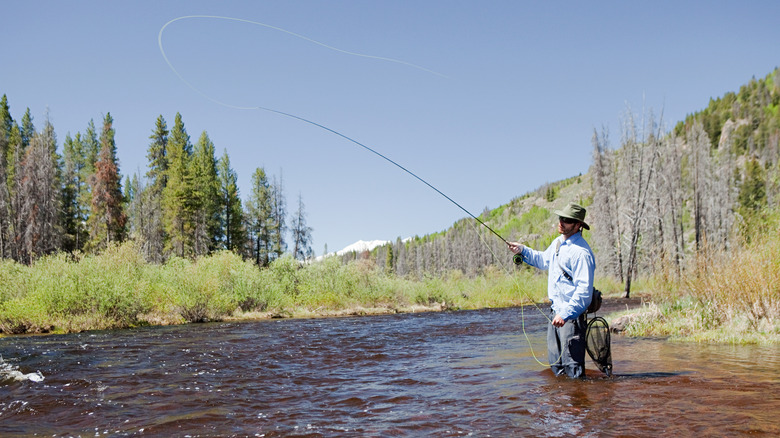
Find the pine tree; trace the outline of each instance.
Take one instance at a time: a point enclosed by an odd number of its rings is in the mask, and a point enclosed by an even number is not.
[[[126,237],[134,240],[137,239],[138,231],[142,226],[145,219],[142,215],[142,211],[140,207],[141,199],[140,193],[141,187],[141,182],[138,176],[138,173],[134,173],[132,179],[126,175],[122,186],[124,190],[123,197],[123,209],[127,218],[125,231]]]
[[[79,237],[78,191],[78,177],[77,162],[78,160],[76,156],[79,152],[80,146],[76,145],[74,140],[68,132],[63,145],[63,158],[64,162],[62,192],[62,201],[63,249],[69,252],[73,252],[78,249]]]
[[[59,224],[60,198],[59,182],[57,178],[56,141],[53,128],[47,120],[44,130],[39,134],[34,134],[22,160],[17,177],[17,200],[15,236],[17,261],[29,264],[42,255],[49,254],[59,249],[61,233]]]
[[[291,225],[293,241],[293,258],[304,261],[312,257],[312,233],[313,229],[306,224],[306,217],[302,197],[299,193],[298,202],[298,208],[296,212]]]
[[[271,258],[270,254],[272,246],[270,237],[272,232],[272,223],[271,210],[272,210],[270,186],[264,168],[257,168],[252,176],[252,183],[250,196],[247,208],[246,218],[248,226],[248,231],[252,240],[251,247],[256,264],[262,268],[269,265]]]
[[[174,126],[168,139],[166,183],[163,193],[164,228],[168,239],[166,246],[167,251],[179,257],[188,257],[192,255],[193,251],[194,207],[193,209],[192,189],[193,181],[191,173],[192,148],[189,137],[184,126],[181,115],[177,113],[175,117]]]
[[[8,182],[9,180],[8,171],[10,142],[12,130],[15,124],[11,116],[6,94],[4,94],[0,100],[0,260],[9,257],[9,245],[12,234],[11,221],[12,214],[11,205],[11,195]]]
[[[243,252],[243,247],[246,240],[246,234],[243,227],[243,212],[237,182],[237,176],[235,172],[231,167],[226,149],[218,164],[218,175],[221,203],[221,210],[222,232],[224,236],[224,248],[232,251]]]
[[[10,113],[10,106],[9,106],[7,97],[4,93],[1,99],[0,97],[0,137],[5,139],[7,141],[9,140],[11,131],[15,123]]]
[[[147,157],[149,163],[146,175],[149,182],[147,186],[139,189],[140,204],[138,207],[143,218],[143,223],[139,224],[138,231],[139,246],[146,260],[157,262],[162,262],[165,248],[165,236],[162,206],[163,193],[167,183],[168,160],[167,153],[168,138],[169,134],[165,120],[161,114],[156,120],[155,128],[150,136],[151,143],[148,148]]]
[[[193,192],[195,215],[195,222],[194,251],[196,256],[206,254],[217,249],[219,244],[222,240],[222,231],[220,220],[221,213],[217,163],[215,156],[215,148],[206,131],[203,131],[195,147],[193,159]]]
[[[35,134],[35,130],[33,122],[33,118],[29,108],[27,108],[22,118],[21,125],[20,125],[22,140],[22,148],[23,152],[29,145],[33,135]]]
[[[8,257],[7,253],[9,241],[12,234],[11,225],[11,201],[10,194],[8,190],[6,171],[7,166],[5,156],[8,143],[8,138],[4,133],[0,133],[0,260],[4,259]]]
[[[95,174],[91,177],[92,195],[92,207],[89,219],[90,237],[90,249],[95,250],[103,249],[112,242],[121,241],[124,237],[125,227],[127,218],[123,210],[123,199],[119,171],[115,153],[116,149],[114,137],[113,120],[109,112],[104,119],[103,127],[100,137],[100,150],[95,167]]]
[[[284,236],[287,230],[286,221],[286,202],[283,191],[283,181],[281,175],[278,181],[274,175],[271,187],[271,216],[273,223],[270,237],[272,244],[272,255],[274,259],[281,257],[287,248]]]
[[[100,148],[98,137],[93,118],[87,123],[87,129],[82,137],[80,137],[81,155],[83,158],[83,164],[80,168],[79,175],[79,180],[83,182],[81,189],[78,194],[78,203],[83,214],[82,231],[85,237],[89,235],[89,230],[86,223],[92,208],[92,188],[91,181],[95,173],[95,166],[97,161]],[[88,237],[81,242],[82,249],[88,242]],[[79,137],[79,132],[75,135]]]
[[[753,218],[762,208],[766,207],[766,192],[765,173],[763,168],[757,159],[753,156],[745,164],[744,178],[739,188],[739,194],[738,198],[740,215],[749,220]]]

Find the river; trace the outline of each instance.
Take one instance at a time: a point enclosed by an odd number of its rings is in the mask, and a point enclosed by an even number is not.
[[[544,316],[535,307],[485,310],[339,318],[216,323],[62,335],[8,337],[0,339],[3,375],[0,385],[0,436],[455,436],[730,436],[747,434],[773,436],[780,434],[780,351],[779,347],[693,345],[650,339],[612,338],[613,378],[604,377],[588,359],[586,381],[557,378],[533,357],[546,361]],[[18,377],[39,371],[43,380]]]

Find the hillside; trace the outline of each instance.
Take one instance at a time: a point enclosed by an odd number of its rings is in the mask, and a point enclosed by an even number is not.
[[[627,114],[619,145],[612,146],[604,133],[593,132],[594,159],[588,173],[545,185],[482,214],[479,218],[507,240],[520,240],[534,247],[543,247],[556,236],[553,210],[573,201],[586,205],[592,232],[585,234],[597,254],[601,271],[625,284],[626,294],[630,289],[632,278],[647,272],[669,271],[669,275],[680,275],[702,248],[726,249],[738,246],[758,230],[764,216],[780,195],[780,111],[780,69],[761,79],[752,79],[738,91],[711,100],[705,109],[691,114],[668,130],[669,122],[655,119],[652,112],[643,115]],[[479,274],[492,266],[505,266],[509,260],[504,243],[471,218],[464,218],[443,231],[379,247],[369,252],[345,254],[344,261],[368,257],[387,271],[420,277],[458,271],[470,276]]]

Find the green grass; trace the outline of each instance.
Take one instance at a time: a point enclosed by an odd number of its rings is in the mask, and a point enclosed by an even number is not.
[[[512,275],[489,269],[481,277],[469,278],[456,271],[440,277],[427,277],[419,281],[388,274],[363,259],[343,265],[338,258],[330,258],[318,263],[302,265],[288,256],[276,260],[268,268],[260,269],[231,252],[220,252],[193,261],[175,257],[161,265],[145,263],[132,242],[108,248],[103,254],[78,257],[58,254],[41,258],[31,267],[8,261],[0,263],[0,329],[3,334],[80,332],[86,330],[123,328],[141,325],[175,324],[247,318],[333,315],[451,309],[469,309],[512,306],[544,300],[546,277],[527,270],[518,270]]]
[[[288,256],[274,261],[269,268],[260,269],[231,252],[220,252],[193,261],[174,257],[162,265],[144,262],[133,242],[111,247],[99,255],[73,256],[58,254],[41,258],[31,267],[6,260],[0,261],[0,330],[4,334],[67,332],[152,325],[270,317],[302,317],[449,309],[473,309],[522,305],[546,300],[546,274],[533,269],[514,269],[511,273],[489,268],[476,277],[468,277],[457,271],[415,280],[386,273],[367,260],[356,260],[344,265],[335,257],[317,263],[302,265]],[[738,250],[702,253],[690,265],[681,281],[669,270],[661,269],[649,277],[640,277],[633,283],[632,294],[651,298],[648,305],[612,316],[631,315],[626,334],[634,336],[658,336],[687,341],[735,343],[780,343],[780,241],[780,213],[766,215],[765,231]],[[595,285],[609,297],[622,297],[622,285],[616,280],[599,276]]]

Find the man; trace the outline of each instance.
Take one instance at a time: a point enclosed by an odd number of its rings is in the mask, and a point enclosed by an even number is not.
[[[537,251],[516,242],[509,242],[509,248],[513,253],[521,255],[526,263],[537,268],[548,271],[548,297],[551,301],[551,322],[547,332],[548,356],[551,368],[556,376],[565,374],[572,378],[585,378],[584,366],[586,347],[586,310],[592,300],[595,265],[594,255],[589,245],[582,236],[581,230],[590,228],[585,221],[586,209],[576,203],[570,203],[562,210],[555,211],[559,218],[558,229],[559,235],[545,251]]]

